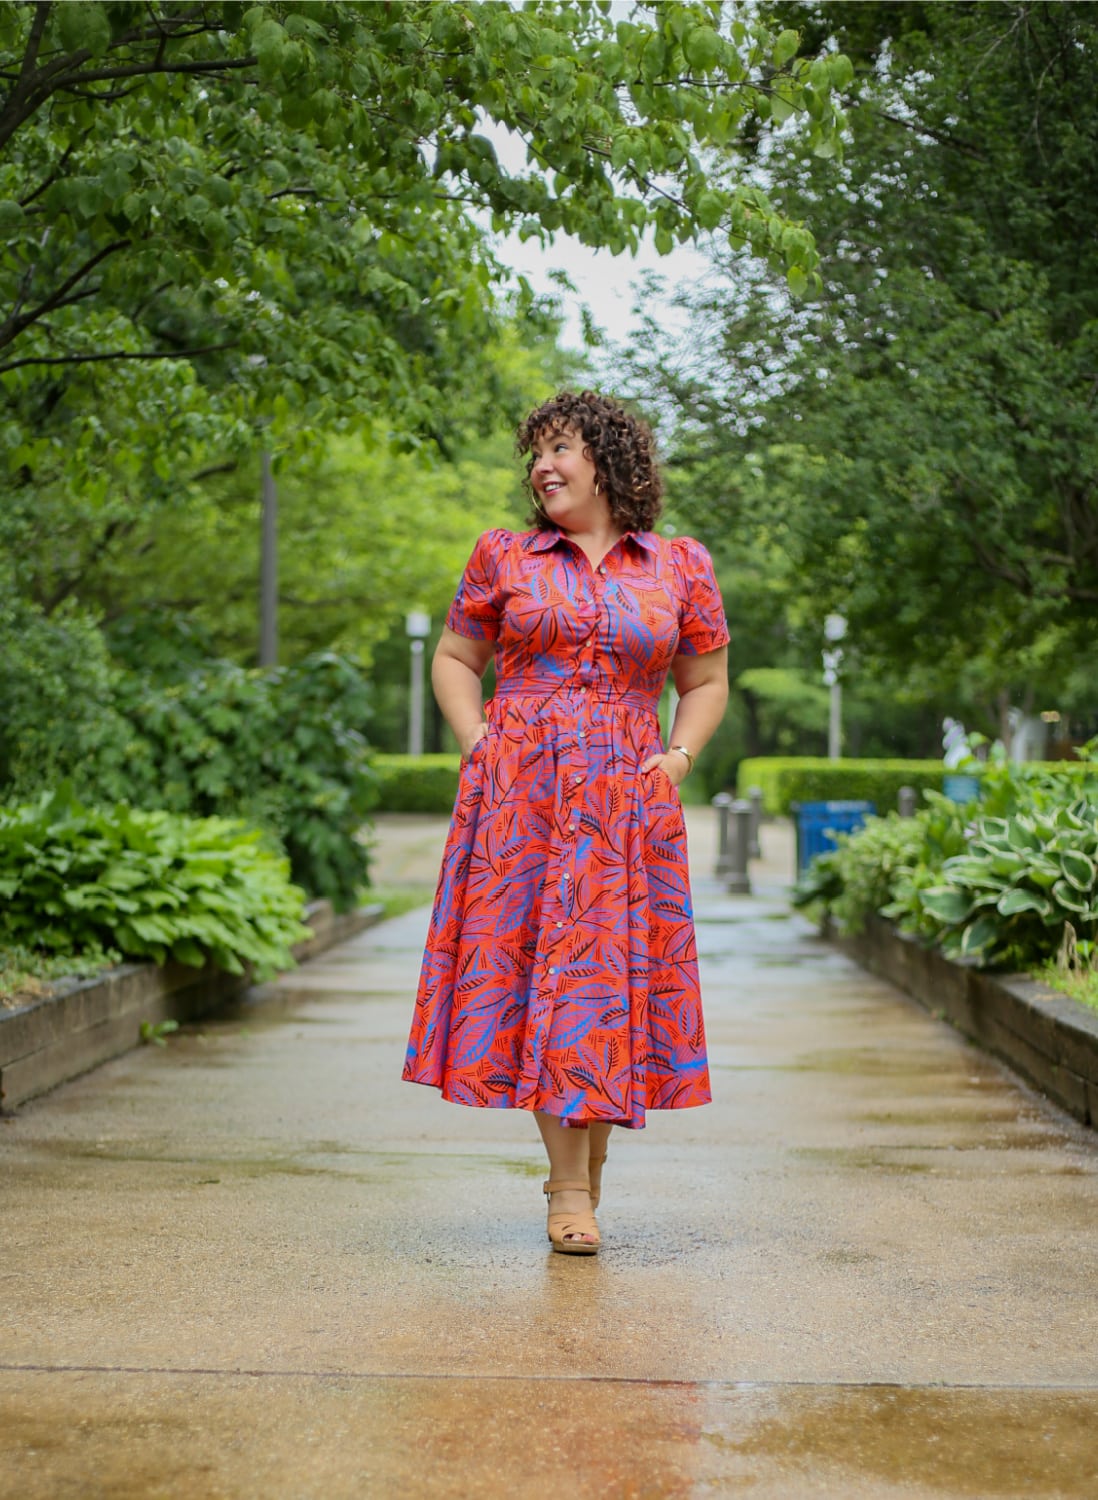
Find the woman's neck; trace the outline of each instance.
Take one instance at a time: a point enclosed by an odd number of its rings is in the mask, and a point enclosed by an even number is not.
[[[593,566],[597,566],[605,556],[625,533],[609,516],[604,519],[579,526],[574,529],[559,528],[564,536],[582,550]]]

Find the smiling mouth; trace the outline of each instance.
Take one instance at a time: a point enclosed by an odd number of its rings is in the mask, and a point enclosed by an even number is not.
[[[542,486],[542,491],[543,495],[548,497],[564,487],[563,483],[559,482],[551,482]]]

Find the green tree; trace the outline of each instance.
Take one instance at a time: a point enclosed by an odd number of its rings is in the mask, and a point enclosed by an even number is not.
[[[462,445],[445,465],[419,454],[394,453],[377,432],[329,437],[319,453],[285,465],[278,478],[280,538],[279,591],[280,659],[290,662],[325,647],[355,656],[366,666],[397,615],[416,605],[438,613],[445,605],[478,533],[490,525],[515,524],[516,464],[503,434],[473,455]],[[149,609],[193,620],[217,654],[248,663],[256,653],[260,532],[258,464],[251,461],[220,481],[211,481],[192,502],[131,533],[141,564],[133,568],[129,551],[114,551],[90,566],[84,576],[82,598],[97,609],[111,637],[147,617]]]
[[[493,395],[493,411],[479,423],[476,412],[455,415],[447,460],[431,445],[412,445],[377,418],[355,431],[320,432],[307,445],[294,443],[277,468],[279,531],[280,658],[289,663],[317,650],[339,650],[369,668],[375,646],[414,603],[441,615],[478,531],[517,520],[522,504],[511,434],[516,421],[550,386],[567,379],[577,362],[556,350],[557,321],[550,307],[523,307],[481,351],[482,382]],[[52,488],[39,496],[19,495],[0,526],[16,543],[23,596],[44,617],[78,604],[104,624],[114,649],[135,671],[170,680],[212,654],[250,665],[256,654],[260,533],[259,455],[246,453],[238,462],[185,487],[158,507],[103,506]]]
[[[999,729],[1011,700],[1043,708],[1042,693],[1077,694],[1079,656],[1091,662],[1098,600],[1098,427],[1093,416],[1098,347],[1098,107],[1092,86],[1098,17],[1088,5],[1042,6],[1019,2],[982,5],[788,5],[780,15],[803,29],[806,46],[842,46],[858,68],[846,101],[851,138],[842,163],[819,161],[800,148],[762,153],[775,203],[812,221],[821,253],[822,296],[798,306],[768,277],[718,249],[716,286],[691,297],[699,355],[689,363],[669,352],[644,373],[671,388],[682,456],[697,481],[686,504],[693,525],[765,533],[780,545],[815,622],[836,608],[849,617],[851,659],[927,702],[957,694]]]
[[[743,118],[779,95],[802,114],[807,136],[826,150],[836,127],[830,77],[795,56],[797,37],[739,17],[723,24],[719,5],[673,1],[616,24],[602,5],[540,2],[529,6],[404,3],[37,3],[0,8],[0,224],[6,245],[0,264],[0,363],[6,412],[0,448],[17,483],[80,478],[81,484],[175,485],[213,449],[219,460],[248,441],[256,422],[332,418],[383,407],[408,432],[445,435],[455,393],[476,397],[469,378],[490,319],[494,264],[468,210],[529,235],[565,229],[590,243],[630,249],[651,228],[660,249],[716,226],[804,281],[816,262],[810,236],[775,213],[757,187],[710,183],[701,152],[735,135]],[[491,120],[517,133],[527,145],[528,170],[507,172],[482,128]]]
[[[385,429],[388,443],[454,453],[471,419],[490,429],[498,404],[498,366],[483,353],[506,323],[495,289],[502,274],[481,224],[544,236],[561,229],[623,251],[651,231],[661,251],[703,229],[720,231],[805,282],[815,266],[811,236],[776,213],[756,185],[710,182],[704,155],[781,96],[813,143],[828,150],[837,126],[831,77],[797,55],[797,38],[708,0],[643,7],[619,23],[602,4],[329,3],[91,0],[78,5],[41,1],[0,6],[0,529],[0,566],[29,620],[72,618],[71,651],[54,652],[75,678],[101,670],[82,598],[112,610],[97,582],[154,559],[156,527],[190,538],[181,510],[191,495],[209,513],[207,482],[247,464],[261,445],[293,459],[331,432]],[[527,166],[511,172],[499,163],[486,130],[506,127],[526,144]],[[203,578],[205,601],[218,597],[217,579]],[[12,653],[0,621],[0,659]]]

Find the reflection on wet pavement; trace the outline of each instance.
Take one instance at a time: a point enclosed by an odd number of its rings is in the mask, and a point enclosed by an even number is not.
[[[600,1218],[607,1247],[595,1261],[553,1256],[546,1247],[540,1186],[544,1170],[530,1120],[513,1112],[460,1110],[398,1080],[425,916],[416,912],[362,936],[202,1026],[111,1064],[1,1122],[0,1497],[169,1497],[574,1495],[645,1500],[712,1495],[928,1500],[1098,1496],[1098,1185],[1094,1139],[949,1030],[818,940],[772,893],[732,900],[701,877],[698,895],[715,1103],[613,1137]]]

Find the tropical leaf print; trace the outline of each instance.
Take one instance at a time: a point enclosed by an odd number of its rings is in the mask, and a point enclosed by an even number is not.
[[[648,1108],[687,1108],[710,1099],[683,818],[677,791],[665,775],[639,772],[644,760],[662,749],[655,709],[676,651],[699,653],[727,644],[727,627],[707,552],[692,540],[633,533],[618,542],[596,572],[580,550],[555,531],[514,534],[500,529],[480,537],[447,620],[459,634],[495,642],[497,692],[485,709],[490,731],[463,769],[442,863],[403,1077],[439,1088],[446,1099],[478,1107],[538,1109],[579,1124],[597,1120],[641,1128]]]

